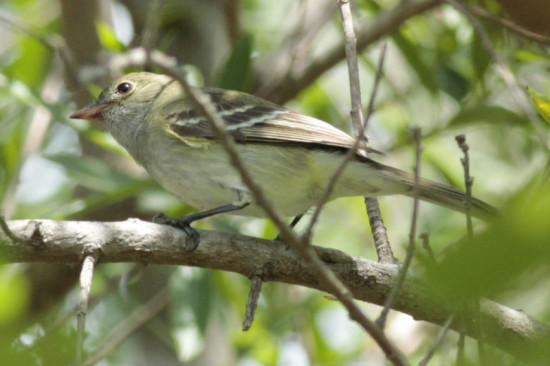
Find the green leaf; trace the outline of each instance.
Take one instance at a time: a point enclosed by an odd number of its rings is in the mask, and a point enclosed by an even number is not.
[[[0,270],[0,298],[4,299],[0,303],[0,325],[4,326],[13,322],[18,319],[25,313],[29,295],[29,286],[25,277],[15,271],[14,268],[6,267],[2,267]]]
[[[101,44],[105,49],[116,52],[120,52],[125,50],[126,48],[123,43],[119,41],[115,34],[114,30],[110,25],[103,21],[96,21],[96,28],[98,37]]]
[[[440,88],[445,92],[458,101],[462,100],[467,94],[470,89],[469,81],[458,72],[452,68],[448,66],[444,65],[440,65],[440,67],[436,68],[434,75]]]
[[[252,42],[251,34],[245,33],[235,42],[232,52],[227,61],[220,76],[218,86],[225,89],[243,91],[247,91],[249,85],[251,64]]]
[[[441,260],[427,271],[429,281],[441,292],[455,298],[476,298],[480,296],[493,296],[498,293],[512,290],[523,291],[529,277],[547,278],[550,272],[547,259],[550,258],[550,247],[547,242],[550,235],[550,185],[547,181],[542,187],[536,188],[536,183],[529,185],[501,212],[501,216],[495,219],[487,230],[471,240],[463,240],[452,247]]]
[[[527,90],[536,107],[536,108],[545,121],[550,123],[550,100],[549,100],[533,89],[528,87]]]
[[[17,57],[14,62],[2,70],[2,74],[16,78],[27,87],[32,88],[38,88],[44,78],[52,53],[44,45],[34,38],[30,37],[21,37],[17,40],[18,48]]]
[[[482,42],[477,32],[472,32],[472,40],[470,44],[470,48],[471,60],[477,79],[482,80],[488,68],[491,63],[492,59],[486,47]]]
[[[398,31],[393,34],[392,38],[399,49],[417,75],[422,84],[427,88],[429,92],[433,94],[437,92],[438,86],[433,74],[433,70],[427,65],[420,54],[418,45],[406,38],[403,33]]]

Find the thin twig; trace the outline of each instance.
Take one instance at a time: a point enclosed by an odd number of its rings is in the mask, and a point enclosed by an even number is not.
[[[393,287],[376,322],[381,328],[384,328],[388,314],[398,293],[403,285],[407,273],[410,267],[415,250],[415,243],[417,223],[419,205],[418,188],[420,176],[420,167],[422,148],[420,140],[421,138],[421,128],[412,128],[412,134],[416,152],[415,156],[414,177],[414,185],[413,189],[414,195],[413,208],[410,231],[409,232],[409,240],[405,260],[400,270],[398,278],[395,285]]]
[[[358,67],[356,40],[351,12],[350,5],[348,0],[339,1],[344,31],[346,60],[347,60],[350,83],[350,91],[352,103],[351,118],[355,133],[358,139],[363,139],[367,140],[365,132],[367,127],[367,123],[374,108],[374,100],[383,68],[385,52],[381,54],[377,76],[371,97],[369,103],[369,116],[363,120],[361,108],[362,104],[361,100],[360,81]],[[365,200],[367,207],[367,212],[373,215],[369,217],[373,235],[380,235],[380,237],[374,237],[374,241],[377,243],[376,248],[380,248],[380,252],[391,253],[393,261],[393,254],[385,228],[383,224],[381,212],[376,198],[370,198]],[[389,260],[385,256],[384,261]]]
[[[365,201],[371,229],[379,262],[384,263],[395,263],[398,261],[394,256],[384,224],[378,201],[375,197],[365,197]],[[363,123],[363,129],[368,128],[368,123],[374,111],[374,104],[375,98],[383,72],[383,68],[385,61],[385,57],[387,50],[387,42],[384,42],[382,47],[376,75],[373,88],[367,108],[365,119]]]
[[[427,364],[433,356],[435,352],[440,346],[442,342],[447,334],[451,324],[455,318],[455,314],[451,314],[453,315],[449,316],[443,325],[440,329],[436,338],[425,357],[419,362],[418,366],[426,366]]]
[[[305,32],[309,32],[311,40],[320,33],[315,31],[315,28],[320,28],[323,23],[329,18],[316,17],[319,21],[316,27],[312,27],[306,22],[306,18],[309,2],[306,0],[294,3],[297,9],[291,12],[293,16],[292,20],[289,19],[287,24],[292,24],[288,29],[284,37],[279,46],[271,52],[263,66],[272,69],[277,63],[282,64],[283,59],[287,64],[286,69],[281,72],[271,72],[271,79],[273,81],[288,77],[295,67],[295,63],[299,53],[308,52],[309,44],[305,44],[301,47],[297,46],[302,43],[307,35]],[[268,93],[275,83],[268,82],[264,82],[263,89],[258,93]],[[334,6],[329,1],[324,6]]]
[[[375,197],[365,197],[365,203],[367,210],[367,214],[369,218],[370,225],[378,260],[381,263],[386,263],[395,264],[399,262],[394,256],[387,234],[386,228],[385,228],[378,201]]]
[[[357,136],[368,141],[365,135],[359,135],[359,131],[363,131],[363,121],[362,104],[359,77],[359,71],[357,55],[356,40],[349,0],[339,0],[339,7],[341,15],[344,34],[344,43],[350,83],[351,105],[351,112],[350,112],[353,128]]]
[[[374,102],[382,75],[386,49],[386,44],[384,44],[378,64],[378,68],[366,115],[364,122],[360,119],[361,113],[353,113],[353,106],[351,116],[354,128],[357,125],[361,126],[359,130],[355,130],[356,139],[353,146],[349,149],[340,165],[333,175],[316,207],[304,236],[306,240],[310,240],[313,228],[321,212],[333,191],[339,178],[359,147],[364,141],[365,132],[367,127],[367,123],[374,110]],[[395,261],[383,222],[378,202],[375,198],[365,198],[369,219],[379,260],[383,263],[394,263]],[[340,5],[345,32],[350,33],[345,36],[346,42],[354,42],[355,39],[349,3],[345,2]],[[353,73],[350,68],[350,92],[352,100],[352,105],[361,105],[360,85],[359,80],[358,68],[353,68]],[[349,61],[348,64],[357,64],[357,56],[355,46],[346,47],[347,58],[354,59],[355,61]]]
[[[105,298],[119,290],[120,286],[125,286],[124,281],[129,282],[129,277],[133,278],[140,274],[139,272],[144,268],[144,263],[135,263],[120,279],[110,280],[104,285],[101,292],[90,297],[88,301],[88,312],[92,312],[97,305],[104,301]],[[76,304],[74,308],[66,311],[55,319],[56,320],[43,329],[45,334],[51,334],[57,331],[77,314],[78,304]]]
[[[429,238],[430,239],[429,233],[423,233],[419,235],[419,237],[422,241],[422,245],[424,249],[427,253],[430,260],[432,264],[435,264],[436,262],[435,256],[430,244]]]
[[[83,352],[85,328],[86,319],[88,307],[88,303],[93,277],[94,267],[97,260],[96,255],[92,254],[88,254],[84,259],[80,274],[80,289],[76,315],[77,317],[77,337],[76,360],[76,365],[82,365],[83,359]]]
[[[293,25],[289,28],[278,46],[265,55],[264,62],[259,63],[257,73],[262,76],[256,80],[261,83],[254,92],[255,95],[262,96],[270,95],[274,89],[278,87],[280,80],[292,80],[298,71],[302,71],[309,68],[311,61],[310,57],[313,53],[311,51],[312,43],[321,32],[321,28],[332,18],[335,10],[336,2],[320,2],[316,0],[302,0],[297,6],[300,8],[292,13],[296,15],[292,21],[290,21]],[[307,17],[307,13],[313,11],[317,12],[312,16]]]
[[[344,50],[339,42],[331,47],[319,57],[312,61],[308,66],[302,70],[296,70],[284,78],[278,81],[276,86],[272,88],[269,94],[253,93],[280,104],[283,104],[297,95],[300,91],[304,89],[316,80],[322,74],[334,66],[346,57]],[[375,21],[360,29],[357,33],[357,50],[363,50],[370,45],[395,31],[404,22],[410,18],[418,14],[426,11],[440,4],[442,0],[410,0],[401,2],[398,6],[391,10],[378,13]],[[268,77],[258,74],[255,79],[258,80],[270,80]],[[256,90],[261,89],[262,85],[258,85]],[[271,70],[266,70],[265,73],[271,72]]]
[[[466,196],[465,209],[467,224],[468,237],[471,241],[473,238],[473,228],[471,212],[471,205],[472,189],[474,178],[470,176],[469,146],[466,142],[465,135],[462,134],[455,137],[457,143],[464,155],[461,161],[464,171],[465,190]],[[475,322],[477,329],[477,343],[480,362],[483,366],[486,364],[485,351],[483,344],[483,330],[481,326],[479,308],[479,299],[475,299],[473,304],[475,317]],[[477,253],[471,253],[475,256]]]
[[[367,106],[365,117],[363,123],[365,131],[368,127],[370,119],[374,112],[374,106],[376,97],[383,72],[387,50],[387,46],[388,42],[384,41],[381,48],[380,52],[380,56],[377,67],[377,70],[371,94],[370,95],[369,102]]]
[[[357,55],[356,41],[351,12],[351,8],[348,0],[339,0],[339,8],[341,13],[345,42],[345,51],[348,68],[350,83],[350,89],[352,109],[350,114],[356,135],[356,140],[354,144],[354,150],[362,140],[366,142],[367,140],[365,133],[367,125],[363,120],[362,113],[362,106]],[[401,360],[398,358],[391,359],[389,354],[385,351],[387,357],[395,363],[402,362],[408,365],[408,361],[404,358]],[[381,327],[369,322],[369,325],[380,331],[380,334],[384,334]],[[338,175],[334,175],[333,180],[337,180]],[[344,163],[339,167],[343,170]]]
[[[467,225],[468,236],[470,240],[473,238],[473,228],[471,211],[472,207],[471,208],[472,187],[474,178],[470,176],[469,155],[469,147],[466,143],[465,135],[461,134],[456,136],[455,139],[464,156],[461,160],[462,165],[464,170],[465,194],[465,210]]]
[[[253,322],[262,286],[262,280],[260,276],[254,275],[251,279],[251,284],[249,292],[247,301],[245,314],[243,322],[243,331],[249,330]]]
[[[358,135],[355,140],[353,146],[348,149],[336,171],[333,174],[329,182],[317,204],[311,217],[309,224],[304,233],[303,237],[304,241],[309,242],[311,239],[313,233],[313,229],[325,205],[329,201],[330,196],[333,192],[336,185],[343,172],[351,160],[356,154],[362,139]],[[360,131],[364,131],[363,127]]]
[[[116,327],[105,338],[104,336],[103,346],[96,351],[95,353],[85,360],[84,365],[94,365],[99,361],[107,356],[124,340],[145,323],[151,319],[167,306],[170,300],[170,294],[167,288],[163,288],[148,302],[139,308]]]
[[[320,3],[316,0],[303,0],[302,3],[303,14],[295,20],[294,25],[287,33],[286,38],[281,44],[288,44],[289,51],[285,52],[281,49],[274,49],[269,57],[283,53],[283,57],[289,57],[284,54],[290,54],[290,62],[284,74],[285,78],[291,77],[294,70],[299,69],[307,68],[310,61],[309,57],[312,53],[312,45],[315,39],[322,33],[321,30],[324,25],[332,19],[335,10],[336,2],[332,2]],[[278,75],[276,80],[283,79]]]
[[[316,274],[319,280],[324,283],[328,291],[332,293],[347,309],[351,318],[364,328],[380,346],[390,361],[397,365],[408,365],[407,361],[403,354],[390,342],[379,328],[369,320],[353,300],[353,296],[350,291],[320,259],[313,248],[307,243],[300,239],[297,235],[286,223],[279,214],[268,198],[254,181],[245,167],[236,149],[235,142],[225,131],[225,125],[208,96],[193,88],[189,85],[182,70],[178,68],[176,60],[165,55],[160,50],[146,51],[146,60],[150,64],[158,67],[181,84],[187,96],[197,109],[208,121],[219,143],[225,150],[233,167],[238,171],[243,182],[248,188],[257,205],[261,207],[279,230],[282,237],[291,247],[297,251],[304,260]]]

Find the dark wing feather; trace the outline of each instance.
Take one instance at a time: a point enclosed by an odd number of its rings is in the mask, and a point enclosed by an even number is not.
[[[327,123],[308,116],[288,111],[274,118],[266,119],[260,123],[240,128],[240,131],[247,137],[247,141],[274,142],[283,143],[287,142],[324,145],[336,147],[349,148],[354,144],[354,139],[342,131]]]
[[[226,131],[235,138],[237,142],[292,143],[300,143],[349,149],[355,142],[354,138],[326,122],[304,115],[295,113],[277,105],[247,94],[236,92],[223,92],[218,89],[204,88],[203,92],[209,94],[220,116],[226,124]],[[202,116],[187,102],[183,100],[178,100],[165,107],[164,115],[169,122],[172,131],[183,137],[187,137],[211,139],[216,138],[207,120]]]

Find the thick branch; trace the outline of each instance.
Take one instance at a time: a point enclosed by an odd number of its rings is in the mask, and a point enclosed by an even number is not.
[[[172,227],[131,219],[126,221],[109,223],[42,220],[22,220],[8,221],[8,226],[12,233],[21,240],[14,244],[5,236],[0,236],[0,258],[8,262],[44,262],[79,263],[90,250],[100,254],[99,262],[135,262],[194,266],[235,272],[249,277],[262,272],[262,280],[289,283],[326,291],[313,273],[294,251],[288,249],[284,243],[219,232],[200,231],[201,244],[195,252],[189,253],[182,249],[181,242],[187,239],[185,233]],[[485,341],[521,358],[531,355],[540,356],[550,346],[550,326],[540,323],[521,312],[503,306],[488,300],[482,300],[480,306],[480,317],[483,325]],[[376,304],[383,304],[397,278],[398,265],[384,264],[349,255],[334,249],[316,248],[320,257],[348,287],[356,299]],[[470,319],[477,319],[465,309],[457,309],[456,304],[437,296],[411,274],[405,281],[393,304],[393,309],[407,313],[418,319],[441,325],[455,312],[457,321],[452,323],[451,328],[461,330],[471,336],[475,336],[477,327]]]

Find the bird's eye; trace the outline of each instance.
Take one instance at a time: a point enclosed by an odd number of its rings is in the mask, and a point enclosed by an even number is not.
[[[127,82],[123,82],[119,84],[116,87],[117,92],[122,95],[129,93],[133,88],[133,84]]]

